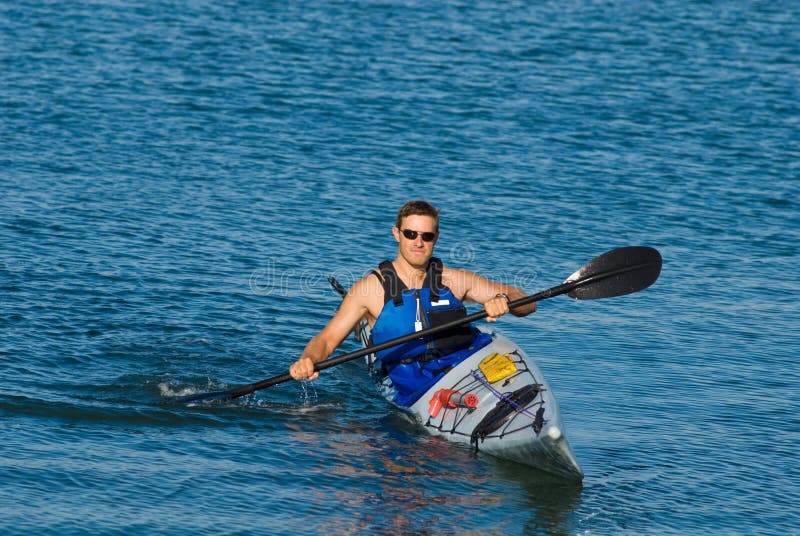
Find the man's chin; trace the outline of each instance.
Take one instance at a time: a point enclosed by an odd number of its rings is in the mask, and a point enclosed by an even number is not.
[[[421,252],[409,252],[407,258],[410,264],[422,266],[426,265],[432,255],[431,253]]]

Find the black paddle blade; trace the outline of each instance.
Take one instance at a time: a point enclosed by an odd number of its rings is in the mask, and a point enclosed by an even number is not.
[[[347,290],[332,276],[328,276],[328,280],[334,290],[343,298],[347,295]]]
[[[597,257],[569,277],[564,284],[582,282],[578,287],[568,292],[568,296],[580,300],[605,298],[629,294],[647,288],[657,280],[661,271],[662,261],[660,253],[655,248],[640,246],[630,246],[612,250]]]

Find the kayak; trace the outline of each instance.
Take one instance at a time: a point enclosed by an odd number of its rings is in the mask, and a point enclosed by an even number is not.
[[[481,325],[478,330],[491,336],[491,341],[452,368],[410,407],[402,407],[393,402],[395,390],[389,377],[374,354],[365,355],[366,365],[379,394],[398,408],[410,415],[431,434],[441,436],[453,442],[469,445],[477,451],[537,468],[546,472],[577,480],[582,479],[583,473],[566,438],[557,402],[552,391],[540,370],[518,345],[496,331]],[[355,330],[355,337],[365,347],[370,346],[370,325],[362,319]]]
[[[583,474],[565,436],[557,402],[542,373],[520,347],[488,327],[480,327],[481,332],[473,342],[475,350],[453,366],[410,407],[397,406],[411,415],[431,433],[456,442],[472,445],[476,450],[539,468],[545,471],[573,479],[582,480]],[[611,250],[597,257],[571,275],[561,284],[509,302],[509,308],[514,308],[563,295],[579,300],[593,300],[630,294],[649,287],[658,279],[663,260],[656,249],[644,246],[628,246]],[[430,336],[487,317],[487,311],[480,311],[455,320],[373,345],[370,344],[370,326],[363,319],[355,329],[356,338],[365,348],[317,362],[314,367],[317,372],[363,357],[379,391],[391,403],[394,399],[394,387],[374,353],[423,336]],[[191,404],[200,402],[227,401],[294,379],[290,372],[256,382],[228,389],[175,397],[169,402]],[[333,277],[328,277],[332,287],[343,297],[348,293]],[[481,345],[474,343],[482,337]]]

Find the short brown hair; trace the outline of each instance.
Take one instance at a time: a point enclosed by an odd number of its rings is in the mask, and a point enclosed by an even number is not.
[[[398,212],[396,222],[396,226],[399,230],[402,222],[402,219],[408,216],[415,215],[430,216],[435,219],[436,226],[436,230],[438,233],[439,223],[439,209],[437,209],[429,203],[423,200],[412,200],[404,204]]]

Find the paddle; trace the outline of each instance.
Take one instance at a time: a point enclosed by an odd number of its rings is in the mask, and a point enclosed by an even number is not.
[[[599,299],[629,294],[646,288],[655,282],[660,273],[662,260],[658,251],[649,247],[631,246],[612,250],[597,257],[573,274],[562,284],[532,295],[508,302],[510,309],[564,294],[577,299]],[[375,352],[422,337],[437,333],[484,318],[488,315],[484,310],[449,323],[416,332],[323,361],[315,365],[315,371],[321,371]],[[231,400],[293,379],[288,372],[277,376],[228,390],[194,394],[170,399],[169,402],[184,403],[215,400]]]

